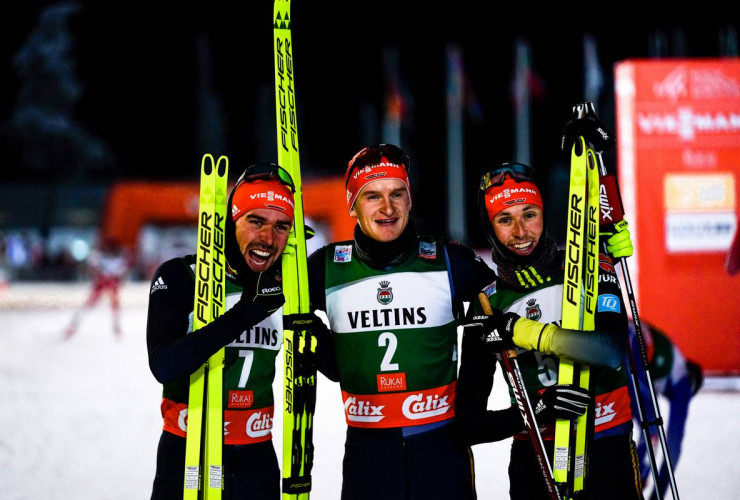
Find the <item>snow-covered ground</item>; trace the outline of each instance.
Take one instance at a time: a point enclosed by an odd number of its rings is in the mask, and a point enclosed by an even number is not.
[[[148,283],[127,284],[122,295],[123,336],[114,338],[107,299],[84,315],[77,335],[65,341],[62,334],[76,307],[85,300],[88,284],[48,285],[18,283],[0,291],[0,489],[0,499],[144,499],[149,497],[161,424],[159,411],[160,387],[148,370],[145,335]],[[717,380],[711,380],[692,402],[682,457],[676,472],[681,499],[740,499],[740,392],[717,390]],[[320,376],[315,427],[316,450],[312,499],[325,500],[339,499],[345,424],[337,385]],[[507,470],[509,440],[474,447],[479,499],[508,498]],[[507,404],[503,380],[497,380],[489,406],[500,408]],[[275,420],[275,446],[281,452],[281,413]]]

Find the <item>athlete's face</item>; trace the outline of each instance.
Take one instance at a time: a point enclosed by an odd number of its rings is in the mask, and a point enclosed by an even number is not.
[[[285,248],[292,224],[290,217],[276,210],[260,208],[249,211],[236,221],[236,238],[241,252],[248,266],[252,271],[259,272],[265,271],[277,261]]]
[[[543,212],[538,206],[531,204],[513,205],[495,215],[491,222],[497,239],[511,251],[520,256],[528,256],[533,252],[543,232]]]
[[[369,237],[380,242],[388,242],[397,239],[408,224],[411,204],[406,185],[399,179],[384,179],[369,183],[362,189],[350,211],[350,215],[357,218],[362,232]]]

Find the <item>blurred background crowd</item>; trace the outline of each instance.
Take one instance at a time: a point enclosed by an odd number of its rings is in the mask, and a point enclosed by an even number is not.
[[[90,276],[85,264],[91,251],[116,230],[110,230],[111,192],[128,182],[149,182],[153,185],[196,184],[202,154],[229,155],[233,180],[246,164],[276,159],[271,2],[186,7],[137,2],[22,2],[0,21],[1,76],[3,83],[0,105],[0,280],[82,280]],[[547,202],[558,205],[568,176],[566,159],[559,149],[560,132],[574,104],[591,99],[605,124],[615,130],[613,65],[620,60],[647,58],[721,58],[738,56],[737,24],[720,15],[707,24],[688,12],[649,17],[641,13],[594,9],[558,22],[534,17],[516,5],[508,15],[478,12],[478,6],[390,1],[316,4],[296,1],[293,6],[293,35],[302,169],[306,180],[341,177],[351,154],[370,143],[395,142],[411,155],[415,220],[422,231],[446,232],[474,247],[485,245],[475,214],[475,185],[480,169],[506,159],[532,164],[542,176]],[[144,217],[134,237],[118,241],[131,255],[130,279],[147,280],[158,263],[194,248],[194,224],[186,218]],[[460,183],[460,197],[451,197],[446,180],[453,165]],[[556,209],[549,225],[559,237],[561,212]]]

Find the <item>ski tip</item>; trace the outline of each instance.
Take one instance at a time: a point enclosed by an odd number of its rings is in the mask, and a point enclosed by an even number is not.
[[[219,157],[216,165],[216,169],[218,177],[225,177],[228,173],[228,169],[229,161],[227,156],[223,155]]]
[[[201,163],[201,169],[206,175],[210,175],[213,172],[215,163],[212,155],[206,152],[203,156]]]

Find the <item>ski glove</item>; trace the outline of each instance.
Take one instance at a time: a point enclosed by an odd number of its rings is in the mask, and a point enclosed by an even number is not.
[[[282,306],[285,302],[285,298],[280,285],[277,285],[265,288],[258,287],[258,294],[254,297],[253,302],[261,306],[270,314],[271,314]]]
[[[285,299],[282,288],[280,275],[281,271],[279,264],[271,269],[258,275],[256,281],[246,284],[242,292],[241,301],[246,302],[251,302],[259,306],[262,311],[262,320],[278,309],[285,303]],[[267,276],[266,273],[273,273],[273,276]]]
[[[632,255],[634,251],[630,233],[627,222],[623,220],[616,232],[604,232],[602,228],[601,236],[609,236],[606,242],[606,247],[607,251],[612,257],[617,258],[628,257]]]
[[[546,424],[558,419],[562,419],[573,420],[584,414],[587,408],[592,402],[591,398],[587,390],[578,386],[570,385],[555,385],[545,389],[538,400],[533,404],[535,415],[538,425]]]
[[[271,314],[281,307],[285,302],[285,298],[281,288],[278,291],[265,294],[259,294],[253,298],[254,303],[258,304],[264,308],[269,314]]]
[[[569,152],[579,136],[583,136],[587,143],[591,143],[595,151],[599,152],[614,148],[615,140],[614,136],[607,131],[595,114],[588,114],[585,116],[571,118],[566,124],[563,130],[561,140],[561,150]]]
[[[495,352],[500,352],[506,350],[513,349],[516,347],[513,341],[514,329],[514,325],[520,316],[514,313],[504,313],[494,308],[494,314],[490,315],[483,314],[474,316],[462,326],[478,326],[482,328],[481,338],[485,346]]]

